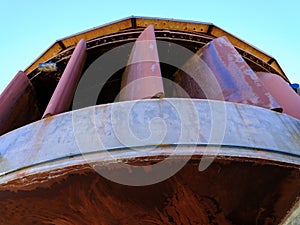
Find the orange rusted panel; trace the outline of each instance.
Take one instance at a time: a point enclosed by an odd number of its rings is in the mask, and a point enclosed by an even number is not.
[[[84,39],[81,39],[77,45],[67,65],[57,86],[53,94],[43,115],[43,118],[60,113],[64,112],[68,110],[72,101],[77,85],[81,76],[85,61],[86,57],[86,43]]]
[[[283,113],[285,113],[298,119],[300,119],[300,96],[296,94],[296,93],[285,80],[282,79],[279,75],[270,73],[259,72],[257,75],[260,79],[261,81],[282,107],[283,109]]]
[[[30,81],[27,76],[23,71],[19,71],[3,92],[1,93],[0,98],[0,135],[8,132],[14,129],[18,128],[34,121],[38,120],[41,116],[39,111],[35,92],[33,87]]]
[[[136,41],[132,51],[128,62],[127,67],[122,77],[122,82],[121,87],[122,89],[120,93],[120,101],[143,99],[147,98],[160,97],[164,96],[164,91],[159,61],[154,29],[153,25],[150,25],[142,32]]]
[[[280,106],[260,81],[256,74],[252,70],[233,46],[226,37],[221,37],[215,39],[206,45],[195,54],[184,66],[183,71],[179,71],[175,73],[175,79],[190,97],[194,98],[222,100],[226,101],[253,105],[280,111]]]

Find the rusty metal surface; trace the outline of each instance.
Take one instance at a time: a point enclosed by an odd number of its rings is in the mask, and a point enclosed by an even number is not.
[[[125,175],[136,171],[129,171],[116,163],[108,165],[94,164],[97,171],[93,170],[91,166],[84,164],[34,174],[30,176],[25,175],[5,185],[0,185],[0,224],[11,225],[53,224],[58,225],[121,224],[210,224],[228,225],[239,224],[279,224],[284,215],[292,206],[295,196],[299,196],[300,189],[299,176],[299,170],[285,167],[280,167],[259,162],[242,162],[224,159],[217,159],[206,171],[198,172],[198,164],[201,158],[198,156],[189,161],[176,175],[162,182],[149,186],[135,187],[118,184],[104,178],[96,172],[100,170],[108,170],[113,174]],[[146,175],[154,172],[148,162],[157,163],[156,159],[148,158],[146,159],[135,159],[136,163],[143,163],[148,165],[149,171],[142,173]],[[171,161],[168,168],[172,170],[181,160],[180,159]]]
[[[3,92],[1,93],[0,98],[0,135],[27,124],[37,120],[40,118],[40,114],[37,103],[35,92],[30,81],[26,75],[23,71],[19,71]]]
[[[288,211],[288,212],[285,217],[281,222],[280,225],[296,225],[296,223],[294,223],[300,221],[300,200],[298,200],[294,205],[292,209]]]
[[[292,89],[288,83],[279,76],[276,74],[258,72],[257,75],[261,81],[276,100],[282,107],[283,109],[283,113],[285,113],[298,119],[300,119],[300,96]]]
[[[156,42],[154,30],[154,26],[150,25],[140,34],[135,43],[132,50],[126,69],[122,76],[122,80],[120,96],[120,101],[133,100],[149,98],[160,97],[164,96],[164,91],[159,61]]]
[[[206,45],[201,49],[184,65],[183,70],[186,72],[179,71],[174,75],[176,81],[180,84],[190,97],[194,98],[222,100],[238,103],[253,105],[275,110],[280,111],[281,107],[267,90],[254,72],[243,59],[226,37],[221,37],[215,39]]]
[[[78,83],[81,76],[85,61],[86,57],[86,43],[84,39],[81,39],[78,43],[66,67],[56,88],[53,94],[43,115],[43,118],[60,113],[67,111],[69,108]]]
[[[271,221],[277,224],[299,195],[300,140],[299,121],[289,116],[254,106],[209,100],[189,99],[148,99],[141,101],[129,101],[95,106],[50,117],[11,132],[0,137],[0,207],[0,222],[9,221],[4,224],[27,224],[47,222],[58,224],[91,224],[99,222],[99,213],[108,221],[126,221],[132,224],[142,221],[141,216],[147,212],[151,220],[159,221],[163,218],[173,218],[173,221],[182,221],[189,218],[196,222],[218,221],[221,225],[226,222],[250,224],[257,221],[262,222]],[[189,157],[197,162],[189,163],[174,176],[157,184],[144,187],[131,187],[106,180],[93,170],[89,173],[88,168],[102,169],[120,177],[127,173],[132,174],[136,171],[130,171],[125,167],[126,163],[146,164],[149,170],[145,171],[145,175],[158,170],[152,169],[155,164],[170,155],[175,156],[168,164],[172,172],[177,162]],[[210,142],[212,126],[218,129],[220,120],[225,120],[226,126],[223,139],[218,142]],[[217,156],[213,164],[200,173],[198,167],[202,155]],[[131,131],[140,138],[132,138],[121,123],[128,111]],[[164,139],[148,138],[149,130],[159,132],[167,127]],[[169,210],[171,204],[181,215],[180,219]],[[203,213],[194,218],[190,210],[195,208]],[[137,213],[124,218],[122,212],[129,210]],[[153,118],[159,118],[165,122],[149,125]],[[226,107],[225,114],[219,111],[213,116],[212,109],[218,109]],[[191,134],[199,135],[199,140],[191,140]],[[182,205],[183,199],[189,199],[190,205]],[[163,201],[159,215],[157,202]],[[194,122],[199,121],[200,131]],[[124,134],[127,142],[121,142]],[[80,218],[73,220],[79,212]],[[112,209],[109,214],[104,209]],[[111,120],[117,116],[120,120]],[[116,202],[120,207],[113,207]],[[138,204],[137,210],[132,209]],[[164,191],[172,189],[170,193]]]

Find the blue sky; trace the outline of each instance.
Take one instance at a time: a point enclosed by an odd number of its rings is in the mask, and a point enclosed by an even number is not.
[[[67,0],[35,1],[21,1],[11,0],[0,2],[0,26],[1,30],[0,41],[0,93],[17,72],[26,68],[44,51],[58,39],[116,20],[133,15],[138,16],[148,16],[200,21],[205,22],[210,22],[224,29],[276,58],[291,82],[300,83],[300,72],[298,68],[300,61],[300,0],[274,0],[270,1],[264,0],[240,1],[242,0],[206,1],[201,0],[193,1],[159,1],[155,0],[149,1],[85,1]]]

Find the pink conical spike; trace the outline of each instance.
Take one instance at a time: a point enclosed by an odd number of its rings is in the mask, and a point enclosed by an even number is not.
[[[66,67],[56,88],[53,94],[43,115],[43,118],[60,113],[67,111],[69,108],[71,103],[84,66],[86,55],[86,43],[84,39],[81,39],[78,43]]]
[[[296,94],[296,93],[285,80],[280,77],[279,75],[270,73],[259,72],[257,75],[262,82],[268,90],[277,101],[282,107],[283,108],[283,112],[300,120],[300,96]]]
[[[160,97],[164,96],[164,91],[159,61],[154,29],[153,25],[150,25],[142,32],[136,41],[131,53],[130,57],[128,61],[127,67],[122,77],[122,80],[120,96],[120,101],[143,99],[147,98]]]

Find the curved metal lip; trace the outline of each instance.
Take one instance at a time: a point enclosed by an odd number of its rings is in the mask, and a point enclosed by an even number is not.
[[[156,39],[162,41],[181,42],[190,43],[194,43],[196,47],[200,48],[214,39],[214,37],[209,36],[209,35],[178,31],[170,30],[159,30],[155,30]],[[96,38],[87,42],[87,50],[90,51],[94,50],[94,49],[117,44],[121,45],[130,42],[136,41],[137,37],[140,35],[143,30],[128,31],[124,31],[116,34],[112,34],[101,37]],[[277,74],[281,76],[272,66],[249,52],[239,47],[235,46],[235,47],[245,60],[249,61],[259,67],[262,71],[269,72]],[[66,60],[70,57],[76,47],[72,46],[47,60],[46,62],[58,62],[62,60]],[[30,79],[34,78],[35,76],[39,74],[38,68],[34,68],[28,75]],[[284,79],[289,82],[287,78],[283,76]]]
[[[40,183],[46,182],[50,179],[58,178],[65,175],[87,170],[94,170],[96,173],[98,169],[105,168],[121,168],[125,165],[146,165],[158,163],[170,156],[173,150],[172,146],[164,146],[154,151],[143,151],[137,155],[123,149],[118,149],[110,150],[116,152],[115,159],[107,159],[105,154],[102,152],[91,152],[83,155],[79,154],[42,162],[2,174],[0,176],[1,189],[5,189],[5,185],[10,185],[11,182],[22,180],[22,182],[18,185],[17,183],[13,185],[15,190],[27,189],[29,188],[26,183],[35,184],[34,178],[32,179],[29,177],[34,177],[39,174],[45,174],[39,178],[37,182]],[[216,157],[213,161],[226,163],[233,162],[253,163],[265,165],[278,166],[284,168],[289,168],[300,169],[300,160],[298,156],[288,156],[277,152],[249,149],[236,146],[224,146],[223,150],[218,150],[218,152],[207,152],[206,148],[207,146],[197,146],[197,148],[191,151],[190,146],[182,145],[181,150],[174,155],[172,155],[172,159],[167,162],[170,163],[187,159],[186,164],[193,162],[199,163],[202,159],[208,159],[211,157]]]
[[[242,160],[262,160],[280,165],[286,165],[299,168],[300,163],[299,144],[300,133],[297,129],[300,125],[300,121],[290,116],[255,106],[210,100],[190,99],[173,99],[150,99],[138,101],[128,101],[89,107],[61,114],[38,121],[15,130],[0,137],[0,183],[8,181],[10,176],[17,177],[36,172],[43,168],[47,169],[53,166],[57,169],[65,166],[86,163],[91,156],[99,155],[98,162],[114,162],[110,158],[106,158],[109,152],[115,154],[115,160],[125,160],[143,157],[155,157],[173,154],[179,157],[198,155],[235,158]],[[90,119],[90,113],[95,113],[96,118],[110,118],[113,107],[120,107],[124,109],[132,109],[136,113],[151,114],[145,119],[150,120],[152,115],[162,113],[172,115],[170,104],[179,106],[183,109],[182,122],[176,117],[171,116],[166,119],[165,123],[171,126],[170,133],[163,143],[149,142],[136,143],[134,140],[125,145],[113,134],[112,120],[102,119],[95,125],[102,128],[95,133],[91,126],[95,126]],[[219,143],[209,142],[206,138],[211,128],[212,117],[210,108],[218,109],[225,106],[227,127],[224,131],[224,139]],[[201,138],[195,142],[188,137],[176,142],[176,137],[180,131],[176,126],[184,121],[199,121],[204,129],[199,130]],[[105,145],[100,147],[93,143],[93,135],[101,139]],[[79,148],[77,135],[87,141],[83,149]],[[144,129],[144,124],[134,120],[132,126],[138,129]],[[191,110],[199,112],[193,120]],[[82,128],[76,131],[75,126]],[[188,130],[194,130],[193,126]],[[173,148],[177,148],[175,154]],[[73,119],[76,112],[77,117]]]
[[[288,79],[281,68],[277,61],[272,57],[260,50],[240,39],[220,28],[219,27],[209,23],[190,21],[185,21],[172,19],[168,19],[144,17],[137,17],[134,16],[123,19],[98,27],[58,40],[50,47],[27,68],[25,71],[28,75],[37,67],[38,63],[44,62],[68,48],[74,46],[81,38],[85,38],[88,41],[115,33],[123,32],[128,30],[131,31],[136,30],[140,28],[147,27],[147,25],[154,24],[156,29],[170,30],[175,29],[182,32],[189,32],[195,34],[207,35],[214,38],[214,37],[227,36],[234,45],[242,49],[247,49],[252,56],[259,58],[266,64],[267,64],[272,68],[286,80],[288,81]]]

